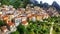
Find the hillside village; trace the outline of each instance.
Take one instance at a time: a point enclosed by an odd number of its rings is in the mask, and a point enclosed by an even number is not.
[[[25,7],[27,8],[21,8],[15,9],[12,5],[6,6],[8,5],[4,5],[0,7],[0,20],[5,22],[6,25],[0,26],[0,34],[10,34],[12,32],[16,31],[18,29],[16,27],[20,25],[18,24],[21,24],[26,27],[29,25],[28,20],[35,22],[36,20],[44,22],[43,21],[43,19],[47,19],[54,16],[57,17],[59,16],[59,14],[57,10],[52,8],[51,6],[49,9],[45,10],[44,9],[37,6],[31,7],[29,4]]]

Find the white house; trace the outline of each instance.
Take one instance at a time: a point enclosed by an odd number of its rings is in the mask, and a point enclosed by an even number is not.
[[[18,26],[21,22],[22,18],[21,20],[21,17],[18,17],[14,18],[15,27],[16,26]]]
[[[35,22],[36,21],[36,17],[35,14],[32,14],[32,21]]]
[[[26,21],[27,19],[27,17],[25,16],[20,16],[22,17],[22,21]]]

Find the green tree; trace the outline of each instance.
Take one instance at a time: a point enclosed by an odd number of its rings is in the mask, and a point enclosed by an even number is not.
[[[17,28],[17,30],[21,33],[19,34],[24,34],[26,30],[25,27],[25,25],[24,27],[21,23]]]
[[[20,34],[18,30],[17,31],[10,33],[13,34]]]
[[[4,25],[6,25],[5,21],[0,20],[0,27]]]
[[[12,5],[16,8],[21,7],[26,7],[26,6],[29,2],[29,0],[0,0],[1,4],[3,5],[4,4],[8,5]]]

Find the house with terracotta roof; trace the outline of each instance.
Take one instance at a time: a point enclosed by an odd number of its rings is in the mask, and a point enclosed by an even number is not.
[[[4,21],[8,20],[8,16],[6,15],[7,16],[3,16],[3,20],[6,20]]]
[[[9,11],[8,10],[7,8],[1,8],[1,11],[3,16],[7,14],[5,13]]]
[[[46,19],[50,17],[47,13],[45,14],[43,14],[43,19]]]
[[[36,14],[29,13],[27,16],[28,20],[32,21],[36,21]]]
[[[36,20],[40,21],[44,20],[41,18],[43,17],[42,14],[38,14],[40,15],[36,15]]]
[[[7,27],[8,26],[2,26],[1,29],[2,32],[1,33],[5,34],[9,34],[10,33]]]
[[[32,14],[28,14],[27,16],[28,20],[30,20],[31,22],[32,18]]]
[[[12,32],[16,31],[16,27],[14,23],[9,21],[8,21],[7,25],[9,30]]]
[[[27,19],[27,17],[25,16],[20,16],[22,17],[22,21],[26,21]]]
[[[54,16],[58,17],[59,15],[60,14],[56,11],[57,12],[54,12],[52,16]]]
[[[22,25],[27,26],[28,24],[28,22],[26,21],[22,21]]]
[[[3,20],[7,21],[7,20],[11,21],[14,17],[14,15],[12,14],[8,15],[6,15],[2,17],[3,19]]]

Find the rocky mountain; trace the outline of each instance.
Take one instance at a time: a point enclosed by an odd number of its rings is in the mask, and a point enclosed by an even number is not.
[[[54,7],[58,10],[60,10],[60,8],[59,4],[55,1],[53,1],[52,5],[49,5],[49,4],[45,2],[46,3],[41,3],[44,1],[40,1],[40,3],[37,2],[39,1],[34,0],[30,0],[30,2],[31,2],[35,5],[37,5],[44,8],[48,8],[49,6],[53,6]]]
[[[58,10],[60,10],[60,6],[59,5],[55,0],[52,4],[52,6],[56,8]]]

